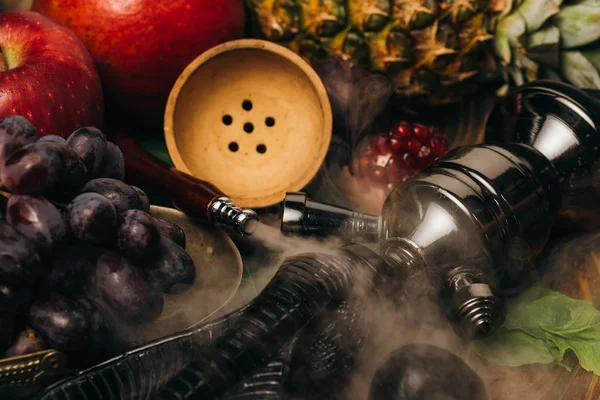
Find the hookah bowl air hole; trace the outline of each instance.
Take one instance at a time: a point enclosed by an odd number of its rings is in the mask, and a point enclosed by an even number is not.
[[[503,285],[501,277],[508,276],[518,281],[532,266],[531,261],[541,252],[561,211],[568,209],[568,215],[578,215],[576,191],[586,190],[598,200],[597,188],[600,139],[596,124],[600,119],[600,103],[583,91],[559,82],[540,81],[522,86],[500,101],[492,111],[486,127],[487,143],[497,143],[455,148],[426,170],[396,188],[388,197],[384,205],[379,225],[379,240],[382,256],[397,266],[399,279],[410,280],[414,274],[426,275],[429,281],[438,285],[440,295],[448,304],[449,317],[457,323],[465,335],[475,339],[489,336],[504,320],[504,307],[499,295]],[[302,215],[287,219],[284,210],[284,225],[290,220],[303,220]],[[325,206],[312,204],[310,209],[327,210]],[[358,226],[350,221],[346,221],[339,227]]]

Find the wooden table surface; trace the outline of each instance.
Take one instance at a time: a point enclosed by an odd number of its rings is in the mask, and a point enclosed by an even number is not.
[[[537,364],[515,368],[509,368],[487,365],[483,373],[487,380],[491,398],[495,400],[523,399],[532,400],[585,400],[600,399],[600,386],[599,377],[582,369],[578,364],[575,356],[564,358],[572,367],[571,373],[565,368],[554,364],[548,365]],[[573,298],[585,300],[591,300],[596,307],[600,309],[600,234],[589,234],[582,237],[569,240],[556,256],[550,258],[551,265],[545,276],[541,277],[541,285],[561,292]]]

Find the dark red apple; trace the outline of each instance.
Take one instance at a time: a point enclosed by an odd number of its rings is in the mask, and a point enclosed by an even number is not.
[[[22,115],[31,121],[37,129],[40,136],[51,134],[66,136],[82,126],[95,126],[102,130],[103,124],[103,96],[100,80],[92,59],[81,40],[71,31],[38,13],[27,11],[0,12],[0,118],[16,114]]]
[[[32,9],[52,18],[70,28],[84,41],[97,64],[105,91],[106,105],[112,116],[118,114],[136,118],[138,123],[152,123],[162,129],[162,119],[168,95],[177,78],[188,64],[205,51],[217,45],[243,36],[245,25],[245,12],[243,0],[44,0],[35,0]]]

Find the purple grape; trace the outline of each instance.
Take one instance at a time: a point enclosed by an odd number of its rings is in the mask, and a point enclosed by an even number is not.
[[[69,232],[68,227],[62,215],[56,207],[44,197],[34,197],[26,195],[12,195],[9,200],[6,211],[7,215],[7,221],[20,233],[30,240],[36,247],[42,256],[46,256],[55,248],[63,243],[68,236]]]
[[[0,349],[4,349],[10,342],[13,338],[15,334],[15,321],[10,317],[0,316]]]
[[[38,134],[36,129],[30,121],[19,115],[13,115],[0,120],[0,164],[4,163],[12,154],[20,148],[28,144],[34,143],[38,139]]]
[[[162,235],[172,240],[176,243],[181,247],[185,249],[186,245],[186,237],[185,233],[181,227],[174,223],[159,218],[153,217],[154,222],[157,227]]]
[[[16,339],[7,350],[5,356],[8,357],[16,357],[43,351],[48,349],[48,345],[44,341],[35,331],[30,328],[28,328],[19,333]]]
[[[67,191],[71,191],[75,189],[79,189],[89,180],[87,168],[79,155],[73,150],[67,146],[61,144],[60,146],[65,156],[65,171],[63,176],[57,187],[60,190]]]
[[[113,252],[106,252],[98,261],[96,271],[96,281],[97,289],[102,299],[121,317],[127,320],[142,324],[156,320],[162,312],[164,305],[164,299],[162,293],[152,288],[145,280],[142,270],[124,258]]]
[[[129,185],[119,180],[107,178],[98,178],[90,181],[85,185],[81,191],[83,193],[96,193],[101,195],[111,201],[119,213],[131,209],[142,209],[141,200],[136,191]]]
[[[105,135],[98,129],[94,127],[83,127],[73,132],[67,140],[67,144],[82,159],[87,169],[89,178],[95,178],[101,171],[105,154],[107,150],[107,141]]]
[[[107,142],[107,147],[106,152],[104,158],[103,164],[97,177],[100,178],[109,178],[118,180],[123,181],[125,177],[125,166],[123,154],[118,146],[111,142]]]
[[[9,200],[5,197],[1,195],[0,196],[0,221],[3,221],[3,223],[6,219],[6,208],[8,201]]]
[[[14,193],[36,195],[42,194],[46,191],[58,188],[80,188],[85,181],[86,175],[85,167],[81,159],[68,147],[55,142],[45,141],[32,143],[22,147],[11,155],[3,165],[1,177],[4,185]]]
[[[152,286],[168,294],[180,294],[188,290],[194,283],[196,279],[196,268],[193,260],[186,251],[171,240],[165,237],[161,237],[158,253],[151,261],[145,264],[144,269]]]
[[[33,288],[24,286],[23,287],[0,284],[0,315],[16,315],[26,311],[31,301],[33,294]]]
[[[81,306],[90,322],[90,333],[88,342],[85,351],[72,354],[69,355],[69,363],[79,367],[89,366],[105,360],[112,354],[109,351],[114,340],[116,333],[114,329],[96,305],[91,300],[86,297],[79,297],[74,300]]]
[[[108,199],[97,193],[85,193],[76,197],[67,207],[66,212],[66,216],[74,236],[80,240],[96,244],[108,243],[114,240],[114,237],[117,226],[118,216],[114,206]]]
[[[141,210],[147,213],[151,212],[150,211],[150,201],[147,195],[144,191],[139,188],[135,186],[130,186],[137,192],[141,202]]]
[[[90,331],[90,323],[86,317],[85,312],[80,305],[73,300],[63,295],[56,293],[51,293],[46,296],[35,301],[32,305],[29,311],[29,322],[32,328],[41,335],[50,346],[60,351],[68,352],[81,350],[86,347]]]
[[[57,135],[46,135],[38,139],[38,142],[43,142],[47,141],[59,143],[65,145],[67,144],[67,140],[62,137]]]
[[[87,289],[94,274],[97,261],[105,250],[99,247],[84,243],[78,243],[78,244],[65,248],[57,254],[53,259],[51,271],[46,281],[46,286],[53,291],[64,294],[81,294]]]
[[[116,236],[117,238],[116,243],[117,247],[122,254],[134,261],[143,261],[152,257],[156,253],[160,238],[160,234],[151,217],[143,211],[139,210],[128,210],[120,214],[119,225]]]
[[[0,281],[7,283],[5,284],[24,285],[33,284],[42,273],[40,258],[34,247],[33,243],[14,229],[13,227],[6,223],[0,221]]]

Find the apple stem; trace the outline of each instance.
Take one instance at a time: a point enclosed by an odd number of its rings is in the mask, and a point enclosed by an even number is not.
[[[1,48],[0,49],[0,72],[3,72],[9,70],[8,65],[4,56],[4,54]]]

